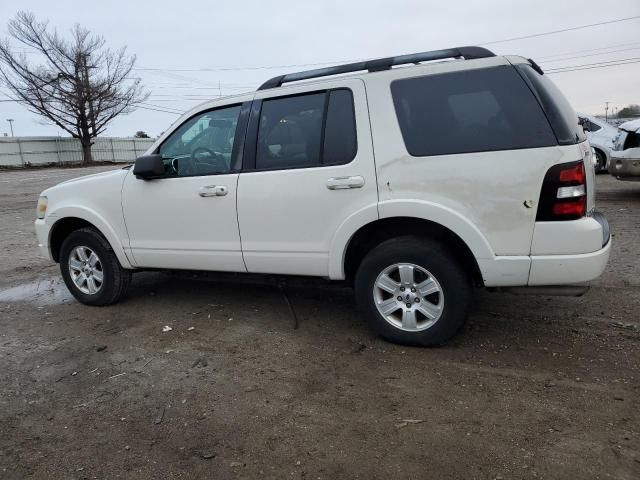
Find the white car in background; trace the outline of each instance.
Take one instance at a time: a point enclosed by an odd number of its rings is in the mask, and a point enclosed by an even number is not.
[[[619,130],[612,126],[605,121],[595,117],[579,114],[579,118],[590,144],[596,153],[595,166],[596,173],[605,172],[608,168],[611,156],[611,152],[614,148],[615,141],[619,134]]]
[[[620,180],[629,180],[640,181],[640,119],[624,122],[619,127],[619,135],[616,140],[609,164],[609,173]]]

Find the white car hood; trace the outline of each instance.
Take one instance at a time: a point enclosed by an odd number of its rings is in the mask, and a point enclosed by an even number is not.
[[[86,191],[86,193],[90,193],[92,189],[104,189],[115,183],[121,185],[129,170],[121,168],[115,168],[117,169],[108,171],[84,176],[71,179],[57,184],[45,190],[42,195],[58,194],[64,192]]]
[[[115,170],[111,170],[104,172],[97,173],[74,178],[64,181],[57,185],[64,185],[72,183],[80,182],[85,181],[91,179],[97,179],[101,177],[107,177],[120,174],[122,174],[121,170],[123,170],[122,168],[118,168]]]
[[[640,119],[636,119],[638,120],[634,120],[626,122],[620,125],[619,124],[619,128],[628,132],[636,132],[640,133]]]

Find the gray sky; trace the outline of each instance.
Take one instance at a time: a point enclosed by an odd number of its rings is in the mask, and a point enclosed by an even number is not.
[[[271,76],[311,68],[299,65],[356,60],[495,41],[631,16],[640,15],[640,0],[540,0],[428,1],[332,0],[308,2],[299,0],[226,2],[191,0],[180,2],[163,0],[86,2],[39,0],[3,0],[0,36],[7,37],[6,21],[20,9],[33,11],[40,20],[48,19],[63,34],[76,22],[105,37],[110,48],[127,46],[129,52],[137,55],[137,68],[158,69],[135,71],[152,94],[147,104],[182,112],[209,98],[251,90]],[[545,69],[635,58],[640,60],[640,18],[628,21],[528,39],[486,45],[498,54],[516,54],[534,58]],[[640,102],[640,63],[554,74],[549,74],[579,111],[596,114],[604,113],[604,104],[608,100],[612,109]],[[129,136],[142,129],[155,136],[168,127],[178,115],[139,109],[112,122],[107,135]],[[42,124],[38,117],[13,102],[0,102],[0,135],[8,131],[7,118],[14,118],[15,135],[62,135],[58,127]],[[5,97],[0,88],[0,100]]]

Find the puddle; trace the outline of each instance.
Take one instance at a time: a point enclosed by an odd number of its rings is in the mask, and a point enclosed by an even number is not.
[[[33,282],[19,285],[6,289],[0,291],[0,302],[26,302],[41,305],[52,305],[68,303],[74,299],[68,290],[62,279],[58,278],[49,278],[39,279]]]

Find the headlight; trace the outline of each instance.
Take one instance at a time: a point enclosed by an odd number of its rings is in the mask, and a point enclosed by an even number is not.
[[[46,212],[48,204],[48,200],[46,196],[40,196],[38,200],[37,207],[37,218],[40,219],[44,219]]]

